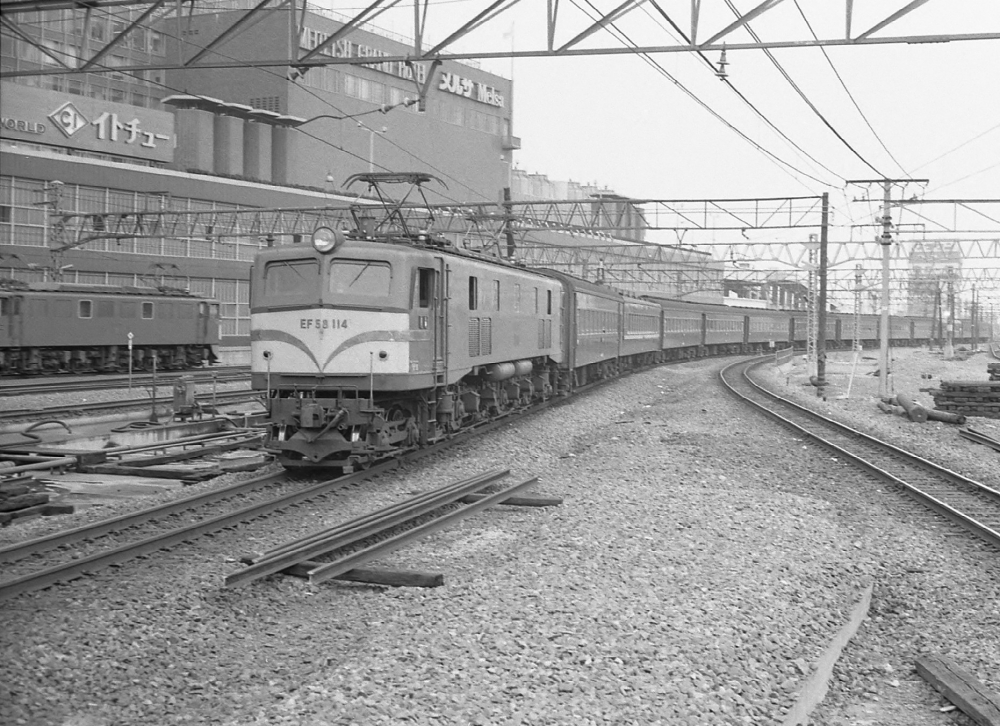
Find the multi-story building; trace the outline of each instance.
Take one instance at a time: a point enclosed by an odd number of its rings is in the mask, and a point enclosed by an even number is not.
[[[52,279],[109,284],[136,283],[165,276],[222,302],[222,329],[228,345],[244,345],[248,334],[248,267],[262,239],[205,235],[91,241],[77,246],[60,230],[59,213],[103,213],[142,210],[210,210],[318,206],[341,203],[367,191],[364,187],[341,188],[350,175],[368,170],[425,171],[442,180],[437,201],[498,201],[509,181],[512,151],[519,144],[511,135],[511,81],[464,64],[443,63],[428,80],[429,68],[387,63],[312,69],[290,81],[288,68],[255,68],[254,60],[289,57],[288,9],[281,9],[219,46],[211,60],[237,59],[240,67],[216,70],[68,72],[74,70],[172,64],[191,57],[241,16],[236,9],[163,20],[142,16],[149,6],[110,6],[88,12],[49,10],[18,16],[19,39],[5,33],[0,40],[1,72],[44,74],[10,76],[0,84],[0,274],[26,280]],[[320,50],[319,56],[381,57],[407,54],[406,43],[369,30],[357,30]],[[298,41],[300,53],[318,47],[343,24],[341,20],[309,5]],[[428,91],[424,103],[416,104],[419,80]],[[67,73],[43,75],[57,68]]]

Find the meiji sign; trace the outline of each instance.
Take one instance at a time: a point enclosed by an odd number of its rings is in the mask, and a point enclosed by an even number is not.
[[[321,50],[320,54],[335,58],[368,58],[377,59],[383,57],[388,57],[390,53],[362,44],[357,43],[341,38]],[[424,83],[427,71],[426,66],[415,63],[412,67],[401,61],[384,61],[364,65],[373,70],[409,80],[414,79],[419,83]],[[302,32],[300,39],[300,46],[307,50],[311,50],[326,41],[330,34],[305,27]]]
[[[502,108],[504,107],[504,96],[491,86],[462,77],[450,72],[442,72],[439,83],[438,90],[446,91],[458,95],[473,99],[479,102]]]
[[[21,139],[32,142],[154,161],[171,162],[174,154],[174,117],[170,113],[8,83],[2,83],[3,104],[0,113],[0,134],[7,140]]]

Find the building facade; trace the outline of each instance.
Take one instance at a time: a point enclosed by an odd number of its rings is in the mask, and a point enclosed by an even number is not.
[[[363,185],[343,187],[350,175],[370,171],[425,171],[442,180],[436,201],[498,201],[509,182],[512,152],[518,141],[511,136],[510,81],[466,65],[446,63],[433,71],[389,63],[311,69],[290,81],[288,68],[254,69],[254,59],[288,57],[288,9],[277,11],[219,47],[213,59],[238,59],[242,67],[222,70],[140,71],[23,76],[0,82],[0,275],[31,281],[50,279],[103,284],[148,284],[167,280],[220,300],[224,345],[245,346],[249,330],[248,273],[253,254],[266,242],[258,238],[203,235],[90,241],[76,246],[62,231],[59,214],[178,210],[199,211],[337,205],[368,191]],[[0,60],[4,73],[81,68],[109,38],[126,33],[97,64],[108,68],[166,64],[166,58],[189,58],[241,15],[233,10],[184,17],[182,24],[170,20],[141,22],[143,6],[124,6],[83,15],[67,10],[40,11],[19,19],[19,26],[35,43],[4,34],[0,40]],[[326,56],[378,57],[406,53],[406,43],[371,32],[359,30],[319,51]],[[316,48],[342,25],[340,20],[310,6],[297,44],[304,50]],[[419,81],[426,81],[427,102],[416,104]]]

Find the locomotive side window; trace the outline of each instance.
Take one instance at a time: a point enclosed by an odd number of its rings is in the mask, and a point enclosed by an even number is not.
[[[521,288],[520,284],[514,284],[513,300],[514,310],[515,313],[519,313],[521,310],[521,302],[520,298],[521,294]]]
[[[469,309],[475,311],[478,307],[478,279],[473,276],[469,277],[468,295]]]
[[[93,310],[92,301],[88,300],[80,300],[78,307],[79,318],[84,319],[90,319],[93,315]]]
[[[10,309],[11,307],[9,298],[4,297],[0,299],[0,316],[5,316],[10,314]]]
[[[500,280],[493,280],[493,309],[499,312],[500,308]]]
[[[152,302],[142,302],[142,319],[153,319],[154,315],[154,310]]]
[[[434,270],[426,268],[418,268],[418,307],[423,308],[427,308],[431,305],[433,290],[432,290]]]
[[[536,286],[534,289],[534,312],[536,315],[539,311],[539,290]]]
[[[552,291],[547,289],[547,314],[552,315]]]
[[[350,297],[364,297],[382,299],[390,295],[392,278],[390,265],[379,261],[335,259],[330,263],[329,292]]]

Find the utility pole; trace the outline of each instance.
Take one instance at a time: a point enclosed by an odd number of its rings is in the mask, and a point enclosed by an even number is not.
[[[825,351],[826,329],[828,245],[829,211],[829,192],[824,192],[822,196],[821,226],[820,233],[819,287],[817,326],[818,330],[817,343],[817,381],[820,386],[825,385],[825,371],[826,355]]]
[[[977,315],[976,292],[976,286],[974,282],[971,287],[971,321],[970,321],[972,341],[972,351],[978,351],[978,326]]]
[[[948,316],[946,329],[947,331],[947,336],[944,354],[945,358],[950,360],[954,355],[954,335],[955,305],[954,284],[952,272],[953,268],[949,267],[948,272],[947,288]]]
[[[880,335],[879,395],[882,399],[888,396],[889,347],[890,327],[889,323],[890,301],[890,259],[892,242],[891,191],[893,184],[920,183],[928,183],[927,179],[891,179],[885,178],[876,180],[855,180],[846,182],[850,184],[881,184],[883,188],[883,198],[882,233],[878,240],[882,248],[882,276],[880,310],[881,314]]]
[[[45,185],[48,198],[45,203],[50,209],[51,228],[49,242],[50,255],[52,263],[51,273],[53,281],[58,282],[61,278],[61,255],[64,244],[65,228],[65,221],[62,215],[62,200],[64,183],[58,180],[53,180]]]

